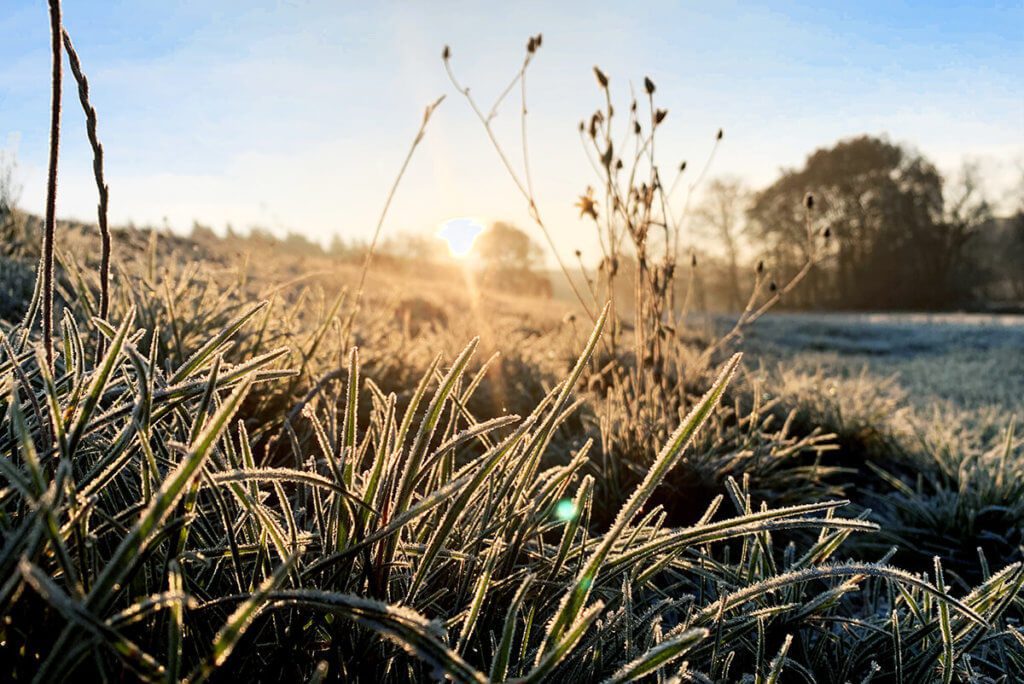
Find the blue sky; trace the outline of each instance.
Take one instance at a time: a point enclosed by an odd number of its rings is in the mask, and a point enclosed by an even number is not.
[[[221,228],[226,224],[298,230],[325,242],[332,236],[367,238],[427,102],[448,93],[400,189],[385,231],[428,231],[452,216],[510,220],[529,226],[525,208],[468,108],[449,85],[439,57],[442,44],[451,44],[456,72],[481,100],[490,101],[515,71],[530,33],[544,32],[544,45],[529,74],[531,164],[540,204],[560,248],[593,251],[589,224],[579,219],[571,204],[593,177],[574,130],[600,102],[590,66],[601,64],[625,108],[628,85],[650,74],[669,113],[658,147],[662,165],[703,160],[720,125],[727,134],[711,173],[739,175],[755,185],[771,182],[781,167],[797,166],[814,148],[860,133],[884,133],[913,146],[951,173],[965,157],[981,161],[997,199],[1012,185],[1024,160],[1024,3],[862,2],[751,3],[705,2],[397,2],[64,0],[65,20],[90,78],[107,158],[112,220],[189,227],[194,219]],[[47,132],[48,25],[44,0],[4,0],[0,15],[0,147],[17,154],[24,208],[37,211],[43,206]],[[67,85],[58,215],[91,219],[96,203],[82,115],[71,83]],[[498,134],[518,153],[516,102],[497,118]]]

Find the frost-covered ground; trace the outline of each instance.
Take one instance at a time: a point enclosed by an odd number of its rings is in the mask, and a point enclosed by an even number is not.
[[[859,378],[868,383],[875,382],[901,390],[910,405],[927,410],[936,405],[973,411],[1005,411],[1024,419],[1024,315],[941,314],[771,314],[746,329],[742,345],[751,364],[761,364],[767,372],[775,371],[783,360],[790,372],[821,372],[821,378]]]

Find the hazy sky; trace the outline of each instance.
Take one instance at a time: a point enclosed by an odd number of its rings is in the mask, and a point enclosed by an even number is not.
[[[539,202],[560,248],[594,250],[590,224],[578,218],[572,202],[593,178],[576,133],[577,122],[601,103],[590,67],[602,65],[625,112],[629,84],[651,75],[669,115],[658,143],[662,166],[704,160],[719,126],[727,133],[712,173],[739,175],[755,185],[772,181],[781,167],[798,166],[812,149],[851,135],[880,132],[914,146],[948,172],[966,156],[982,160],[997,194],[1009,187],[1024,156],[1024,3],[856,2],[729,3],[725,2],[397,2],[64,0],[65,20],[91,81],[107,158],[112,220],[189,227],[194,219],[211,225],[299,230],[316,239],[368,237],[428,101],[448,93],[396,197],[385,233],[430,230],[449,218],[507,219],[529,228],[525,207],[465,102],[450,86],[439,58],[443,44],[451,44],[456,72],[482,101],[490,101],[516,71],[529,35],[541,31],[545,41],[528,77],[531,162]],[[45,0],[0,0],[0,147],[17,153],[24,208],[39,212],[43,206],[48,120],[48,24]],[[82,114],[69,75],[66,86],[58,215],[93,219],[95,194]],[[499,115],[497,127],[514,161],[521,160],[515,99]]]

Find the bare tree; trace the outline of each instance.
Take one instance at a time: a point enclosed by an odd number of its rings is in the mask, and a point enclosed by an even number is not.
[[[733,311],[741,310],[744,302],[740,280],[740,258],[741,238],[745,225],[745,216],[750,197],[749,191],[740,179],[733,177],[717,178],[709,184],[695,213],[695,228],[706,236],[716,240],[722,247],[726,262],[728,307]]]

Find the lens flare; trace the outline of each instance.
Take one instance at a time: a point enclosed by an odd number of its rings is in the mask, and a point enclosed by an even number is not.
[[[578,513],[575,503],[570,499],[561,499],[556,503],[554,514],[557,519],[564,522],[568,522],[574,520]]]

